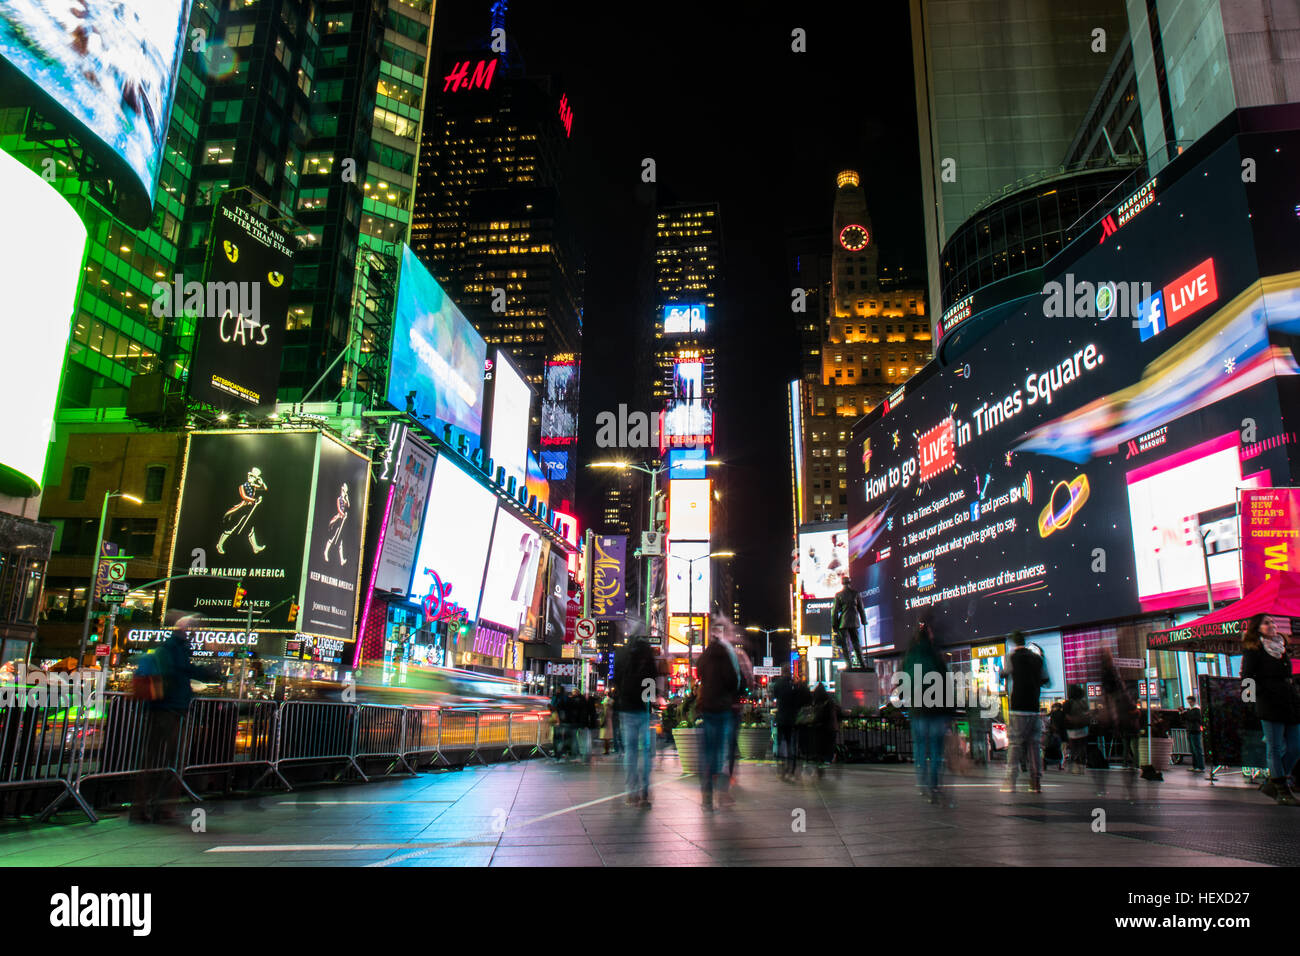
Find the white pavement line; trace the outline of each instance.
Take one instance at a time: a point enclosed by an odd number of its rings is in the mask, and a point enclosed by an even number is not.
[[[397,801],[337,800],[280,800],[277,805],[295,806],[308,805],[390,805],[413,804],[451,804],[458,801],[452,800],[401,800]]]
[[[424,847],[431,849],[459,846],[494,846],[496,841],[482,842],[454,841],[447,842],[328,844],[243,845],[236,845],[213,847],[203,851],[208,853],[302,852],[338,850],[351,851],[386,850],[409,848],[413,846]]]

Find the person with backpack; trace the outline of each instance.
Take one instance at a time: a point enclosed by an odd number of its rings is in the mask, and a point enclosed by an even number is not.
[[[1041,745],[1042,723],[1040,712],[1041,687],[1049,682],[1042,657],[1025,646],[1025,635],[1017,630],[1010,635],[1010,642],[1015,647],[1001,676],[1009,681],[1008,694],[1010,704],[1011,744],[1008,756],[1008,773],[1003,792],[1015,792],[1016,780],[1022,759],[1027,762],[1031,781],[1029,789],[1030,793],[1041,793],[1041,779],[1043,764]]]
[[[728,805],[735,802],[729,792],[729,777],[723,773],[726,750],[731,741],[731,722],[733,718],[733,705],[741,690],[742,679],[738,657],[725,636],[717,635],[707,645],[697,661],[697,691],[696,712],[703,720],[700,772],[704,809],[714,810],[714,794],[716,786],[721,804]]]
[[[134,691],[136,697],[145,701],[148,722],[144,769],[177,772],[139,773],[136,780],[131,821],[155,823],[173,821],[177,815],[163,805],[177,796],[180,767],[176,766],[183,720],[193,697],[190,680],[216,682],[223,678],[217,669],[195,665],[191,660],[192,647],[190,633],[197,624],[196,618],[185,617],[177,621],[174,630],[161,645],[148,653],[137,668]]]
[[[843,586],[840,592],[835,597],[832,610],[832,622],[836,636],[844,650],[847,669],[863,668],[865,659],[859,637],[860,632],[866,623],[866,618],[859,594],[852,587],[846,574],[841,578]],[[859,662],[854,664],[854,654]]]

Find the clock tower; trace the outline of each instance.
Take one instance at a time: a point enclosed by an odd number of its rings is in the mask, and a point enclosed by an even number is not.
[[[858,172],[846,169],[838,174],[834,205],[832,247],[832,274],[834,314],[852,314],[853,310],[851,303],[861,291],[876,290],[878,283],[877,270],[878,250],[863,190],[860,185]]]

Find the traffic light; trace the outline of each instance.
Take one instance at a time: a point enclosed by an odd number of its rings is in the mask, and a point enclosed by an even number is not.
[[[237,585],[233,601],[233,607],[237,609],[241,608],[247,593],[241,582]]]
[[[291,603],[288,615],[288,623],[292,624],[295,623],[299,612],[299,605],[295,602]]]

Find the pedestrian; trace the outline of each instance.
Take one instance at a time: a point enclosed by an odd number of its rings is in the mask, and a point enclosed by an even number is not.
[[[777,734],[777,747],[780,769],[779,777],[784,780],[795,778],[797,764],[796,723],[800,710],[808,702],[803,699],[800,686],[790,676],[783,674],[777,681],[773,689],[773,696],[777,705],[775,723]]]
[[[836,635],[844,651],[847,669],[863,668],[864,656],[859,638],[860,630],[866,625],[866,618],[859,594],[852,588],[848,575],[841,577],[842,588],[835,597],[832,610],[832,621]],[[856,655],[858,663],[854,664],[854,655]]]
[[[572,748],[569,733],[570,728],[567,719],[568,699],[562,685],[557,685],[550,704],[554,741],[554,755],[557,762],[569,756]]]
[[[819,682],[812,695],[813,721],[811,732],[811,755],[818,778],[823,777],[825,765],[832,762],[839,719],[838,706],[826,689],[824,684]]]
[[[1063,709],[1065,728],[1065,734],[1068,744],[1068,755],[1072,774],[1081,774],[1086,771],[1087,759],[1087,740],[1089,732],[1090,710],[1083,686],[1073,683],[1067,690],[1067,699]]]
[[[1296,805],[1297,801],[1290,789],[1288,778],[1300,760],[1300,700],[1291,679],[1292,669],[1290,656],[1270,614],[1258,614],[1251,618],[1244,636],[1241,675],[1243,681],[1253,681],[1255,690],[1255,711],[1262,724],[1269,778],[1259,790],[1279,804]]]
[[[1101,688],[1107,711],[1107,716],[1112,736],[1120,742],[1125,769],[1137,770],[1136,741],[1139,729],[1142,725],[1139,710],[1120,675],[1109,650],[1103,649],[1101,656],[1102,679]]]
[[[598,702],[598,716],[600,728],[599,737],[603,744],[603,754],[608,755],[611,750],[611,746],[614,740],[614,722],[613,693],[612,686]]]
[[[703,720],[700,772],[704,809],[714,810],[714,794],[716,789],[720,803],[728,805],[734,802],[729,792],[729,778],[723,771],[731,736],[732,708],[742,686],[739,661],[731,644],[725,637],[718,635],[707,645],[697,661],[696,712]]]
[[[1023,758],[1027,763],[1031,781],[1029,789],[1030,793],[1041,793],[1042,755],[1040,744],[1042,725],[1040,710],[1041,687],[1049,682],[1042,657],[1026,647],[1024,634],[1018,630],[1009,636],[1014,649],[1001,676],[1009,681],[1011,739],[1006,785],[1002,791],[1015,793],[1016,779]]]
[[[1197,705],[1195,696],[1188,696],[1186,700],[1187,707],[1181,711],[1184,726],[1187,736],[1192,758],[1191,772],[1201,772],[1205,771],[1203,743],[1203,720],[1202,711]]]
[[[743,646],[732,644],[741,680],[741,688],[732,707],[731,737],[729,745],[727,772],[732,787],[736,785],[736,765],[739,758],[739,731],[745,706],[745,699],[752,693],[753,683],[753,665]]]
[[[201,667],[192,662],[191,630],[199,624],[195,617],[183,617],[178,620],[167,640],[148,654],[136,675],[154,680],[158,697],[150,694],[145,705],[148,723],[144,770],[164,771],[156,773],[140,773],[136,780],[131,820],[137,822],[166,822],[175,819],[176,814],[162,805],[177,795],[180,769],[177,763],[182,723],[193,697],[191,679],[213,682],[221,680],[222,674],[214,668]]]
[[[651,730],[652,716],[658,694],[658,668],[654,650],[644,637],[638,637],[624,655],[621,668],[617,668],[615,679],[616,695],[614,704],[623,733],[626,800],[628,806],[650,809],[649,780],[654,747]]]
[[[903,705],[907,707],[911,725],[917,785],[920,792],[930,803],[939,804],[945,799],[941,791],[944,738],[950,714],[942,693],[937,701],[923,692],[926,687],[944,687],[948,668],[945,660],[935,647],[931,630],[927,623],[921,623],[903,661]]]
[[[1045,759],[1055,761],[1058,765],[1058,770],[1063,771],[1067,757],[1066,733],[1064,707],[1064,702],[1059,700],[1052,704],[1048,717],[1048,725],[1049,735],[1048,744],[1045,750]]]

